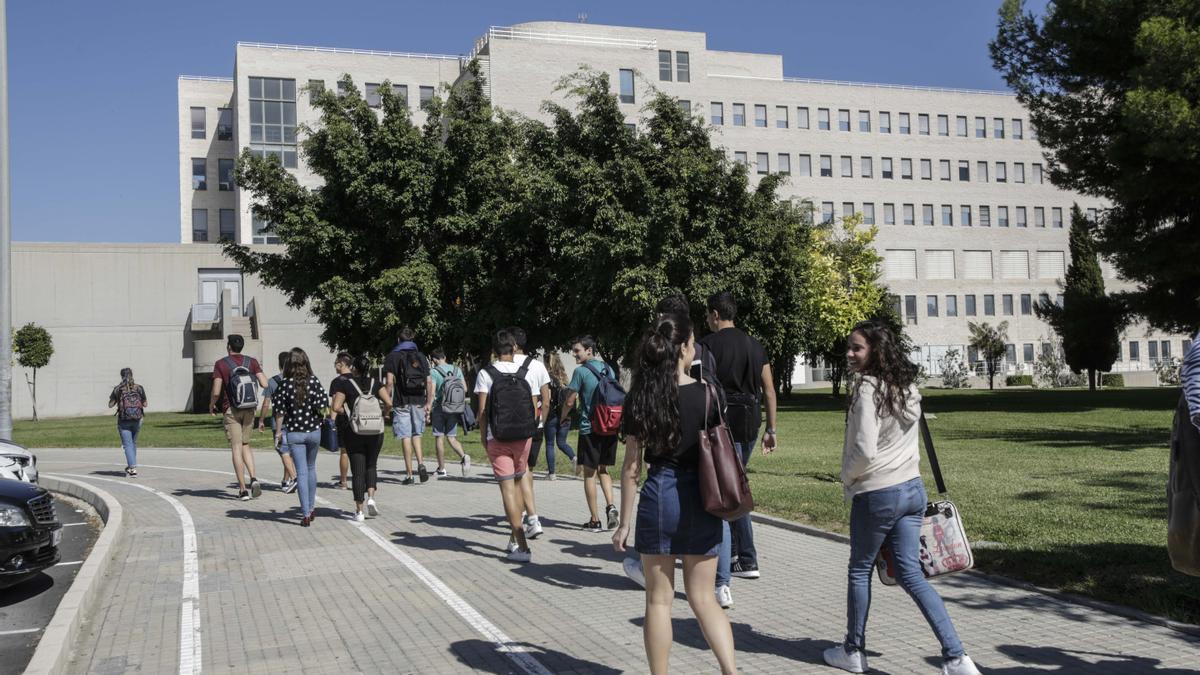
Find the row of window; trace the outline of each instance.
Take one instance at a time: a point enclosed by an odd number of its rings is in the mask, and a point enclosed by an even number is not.
[[[797,129],[810,129],[810,107],[796,106],[794,119],[789,117],[790,106],[776,105],[773,119],[775,128],[786,129],[793,127]],[[1019,118],[992,117],[991,122],[991,137],[995,139],[1010,137],[1014,140],[1022,140],[1024,136],[1024,122]],[[710,123],[721,127],[726,124],[725,102],[710,102]],[[746,103],[731,103],[731,126],[747,126]],[[753,127],[766,128],[770,125],[767,105],[755,104],[753,108]],[[893,133],[892,113],[888,111],[878,111],[875,128],[879,133],[888,134]],[[910,113],[902,112],[897,114],[895,133],[902,135],[914,134]],[[816,130],[831,131],[831,108],[817,108]],[[850,109],[837,109],[837,127],[839,131],[848,132],[852,131],[851,113]],[[871,111],[858,110],[857,131],[871,133],[873,126]],[[989,138],[988,117],[975,116],[973,137],[978,138]],[[917,116],[916,135],[932,135],[929,114],[921,113]],[[971,136],[968,116],[956,116],[955,135],[959,137]],[[950,115],[937,115],[937,136],[950,137]],[[1035,139],[1036,135],[1031,131],[1030,138]]]
[[[297,168],[296,133],[297,124],[296,113],[296,84],[294,79],[249,77],[250,136],[249,150],[259,157],[276,156],[286,168]]]
[[[859,170],[855,173],[855,157],[842,154],[839,159],[837,176],[848,178],[875,178],[875,159],[870,156],[859,156],[857,164]],[[976,161],[975,166],[976,182],[1010,183],[1009,163],[1001,161],[994,162]],[[941,181],[953,181],[956,172],[958,182],[971,182],[971,161],[958,159],[956,168],[952,160],[942,159],[938,161],[938,176]],[[813,177],[812,154],[796,154],[795,173],[802,177]],[[881,157],[879,163],[879,179],[895,179],[897,164],[893,157]],[[819,177],[835,177],[833,155],[818,155]],[[777,153],[775,167],[776,172],[789,175],[793,173],[792,155],[788,153]],[[910,158],[899,158],[899,180],[914,180],[914,160]],[[932,181],[934,176],[932,159],[916,159],[920,180]],[[755,156],[755,171],[763,175],[771,172],[770,153],[758,152]],[[1012,162],[1011,183],[1026,184],[1026,168],[1024,162]],[[1045,172],[1041,163],[1031,163],[1030,184],[1044,184]],[[749,165],[749,154],[744,151],[733,151],[734,161]]]
[[[1161,360],[1171,360],[1171,340],[1145,340],[1149,362],[1155,363]],[[1128,340],[1128,361],[1133,362],[1141,362],[1141,343],[1137,340]],[[1035,343],[1023,343],[1022,348],[1023,363],[1030,364],[1035,363]],[[1006,344],[1005,357],[1006,362],[1012,364],[1017,363],[1016,344]],[[967,359],[973,365],[982,362],[977,347],[968,346]],[[1126,349],[1124,343],[1119,343],[1119,350],[1117,360],[1122,362],[1126,360]],[[1183,339],[1182,344],[1182,353],[1186,354],[1191,345],[1191,340]],[[1041,353],[1048,353],[1052,348],[1051,343],[1041,343]]]
[[[219,241],[233,241],[236,236],[236,213],[234,209],[218,209]],[[192,238],[193,242],[204,242],[209,241],[208,209],[202,208],[192,209],[192,225],[193,229]]]
[[[234,159],[218,159],[218,191],[232,191],[234,187]],[[207,190],[207,158],[192,158],[192,190]]]
[[[232,108],[218,108],[216,135],[216,140],[223,141],[233,141],[233,119]],[[206,109],[202,107],[190,107],[190,117],[191,139],[207,139],[207,130]]]
[[[382,84],[367,82],[364,86],[364,97],[369,107],[378,108],[382,106],[382,96],[381,92]],[[435,94],[435,86],[419,85],[419,106],[421,110],[427,109]],[[317,97],[325,90],[324,80],[309,80],[307,89],[309,94],[309,105],[315,105]],[[406,108],[409,104],[409,88],[407,84],[392,84],[391,89],[393,94]],[[348,95],[349,90],[345,82],[338,81],[337,86],[338,97]]]
[[[926,295],[925,317],[959,317],[958,295]],[[1000,294],[1000,316],[1016,316],[1019,301],[1020,316],[1032,316],[1034,303],[1032,292],[1024,294]],[[978,302],[979,296],[967,293],[963,298],[962,314],[967,317],[984,316],[997,316],[996,294],[982,294],[982,308]],[[893,310],[909,324],[919,324],[918,305],[918,295],[905,295],[901,306],[901,296],[891,296]],[[1043,292],[1037,295],[1038,303],[1050,301],[1050,294]],[[1064,300],[1062,294],[1058,294],[1054,300],[1061,307]]]
[[[690,56],[688,51],[674,51],[675,66],[673,69],[672,58],[672,50],[659,50],[659,81],[672,81],[672,73],[676,74],[674,80],[684,84],[690,82]]]
[[[958,225],[966,227],[976,226],[985,227],[995,226],[1025,228],[1029,226],[1028,218],[1029,210],[1027,206],[996,206],[994,212],[990,205],[958,205]],[[887,225],[916,225],[916,207],[921,207],[921,225],[935,226],[935,204],[899,204],[899,222],[897,218],[897,203],[882,203],[882,224]],[[841,216],[847,218],[861,212],[865,226],[879,224],[875,202],[863,202],[859,210],[854,202],[843,202]],[[940,225],[955,226],[955,207],[951,204],[940,204]],[[820,223],[831,223],[834,219],[834,202],[825,201],[820,203]],[[1063,207],[1050,207],[1051,218],[1050,223],[1051,228],[1064,228]],[[1033,227],[1046,228],[1046,207],[1033,207]],[[1087,217],[1094,223],[1098,215],[1097,208],[1088,208]]]
[[[1065,275],[1066,256],[1064,251],[1042,250],[1036,251],[1036,275],[1031,273],[1030,252],[1025,250],[1003,250],[998,252],[998,269],[994,269],[992,250],[965,250],[960,252],[963,264],[960,278],[976,280],[1062,279]],[[884,254],[884,277],[890,280],[914,280],[918,278],[917,251],[913,249],[885,249]],[[923,278],[931,280],[950,280],[958,278],[955,250],[925,250],[924,255]]]

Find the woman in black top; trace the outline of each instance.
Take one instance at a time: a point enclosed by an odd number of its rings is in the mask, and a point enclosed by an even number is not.
[[[315,467],[320,439],[320,425],[322,418],[322,410],[328,403],[324,388],[319,380],[313,373],[309,359],[301,348],[293,348],[284,371],[284,378],[272,399],[276,423],[276,442],[285,442],[296,466],[298,490],[302,513],[301,526],[309,527],[314,514],[317,480]],[[286,429],[286,438],[281,438],[280,429]]]
[[[718,551],[722,537],[722,520],[704,510],[698,473],[700,435],[718,415],[715,398],[706,407],[706,386],[688,374],[695,354],[692,324],[685,315],[662,315],[641,342],[621,425],[626,447],[622,476],[621,522],[613,537],[614,549],[624,552],[630,528],[629,518],[643,461],[650,466],[641,491],[636,524],[636,549],[640,553],[645,577],[646,601],[644,641],[651,674],[667,673],[672,640],[671,606],[674,595],[675,559],[682,558],[687,599],[724,674],[736,672],[733,638],[729,622],[710,590],[715,584]]]
[[[371,376],[371,363],[365,355],[353,359],[350,376],[337,378],[331,386],[332,399],[332,410],[342,419],[347,420],[343,429],[339,427],[339,438],[345,433],[345,446],[350,458],[353,492],[356,509],[354,520],[361,523],[364,519],[363,509],[365,494],[367,514],[373,517],[379,514],[374,498],[377,487],[377,462],[384,440],[384,434],[366,435],[355,434],[350,428],[349,419],[360,393],[370,392],[379,399],[385,412],[391,407],[391,395],[385,380],[378,380]]]

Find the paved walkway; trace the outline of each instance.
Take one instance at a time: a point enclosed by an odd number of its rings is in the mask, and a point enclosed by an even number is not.
[[[118,562],[104,581],[99,610],[86,619],[69,671],[100,673],[210,671],[258,673],[609,673],[646,671],[641,641],[642,591],[625,578],[608,534],[585,533],[573,525],[587,519],[579,481],[536,481],[538,508],[547,531],[533,546],[534,564],[514,565],[502,560],[507,530],[501,523],[498,491],[483,466],[467,479],[454,475],[419,486],[400,486],[400,461],[381,460],[380,517],[359,525],[341,517],[352,504],[350,492],[320,487],[321,506],[313,528],[298,527],[298,499],[269,488],[258,501],[237,502],[227,452],[203,450],[143,450],[137,486],[123,476],[120,449],[38,451],[43,473],[80,476],[110,492],[125,506],[125,533],[115,550]],[[965,575],[937,582],[969,652],[988,673],[1196,673],[1200,667],[1200,639]],[[735,580],[732,618],[740,668],[745,673],[829,673],[819,656],[843,632],[845,544],[759,525],[755,530],[764,576],[759,580]],[[877,586],[868,636],[871,664],[878,673],[935,673],[938,645],[913,604],[901,590]],[[683,597],[681,580],[675,610],[674,673],[713,672],[717,669]],[[272,453],[259,453],[260,477],[276,480],[281,470]],[[336,471],[336,457],[322,451],[319,475],[325,480]],[[192,612],[189,597],[198,582],[198,606]]]

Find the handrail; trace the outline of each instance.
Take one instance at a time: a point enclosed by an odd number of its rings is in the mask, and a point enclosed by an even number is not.
[[[643,49],[657,49],[657,40],[622,38],[564,33],[549,33],[511,27],[490,26],[486,35],[477,40],[474,48],[468,57],[468,60],[478,54],[487,44],[492,39],[539,41],[557,43],[591,45]]]
[[[310,46],[239,41],[236,46],[244,47],[298,51],[305,51],[362,55],[427,59],[432,60],[458,60],[460,56],[454,55],[398,52],[375,50]]]
[[[233,78],[231,77],[210,76],[188,75],[178,75],[179,80],[201,81],[224,82],[233,82]]]
[[[792,77],[773,78],[769,77],[723,74],[709,74],[708,77],[773,81],[852,87],[863,87],[889,89],[952,93],[961,93],[1000,96],[1015,98],[1015,94],[1003,91],[940,87],[928,86],[861,82]]]

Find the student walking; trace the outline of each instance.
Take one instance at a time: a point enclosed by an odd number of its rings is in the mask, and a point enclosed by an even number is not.
[[[722,520],[704,510],[698,469],[700,434],[720,419],[709,386],[688,375],[695,352],[691,320],[681,315],[665,315],[647,332],[638,349],[630,392],[626,399],[621,426],[627,447],[621,475],[622,497],[621,521],[612,539],[615,550],[624,552],[630,529],[630,517],[643,463],[649,466],[640,494],[636,519],[636,549],[641,555],[645,577],[646,598],[643,636],[650,672],[656,675],[668,672],[670,649],[673,641],[671,613],[673,598],[676,560],[682,558],[685,590],[689,604],[723,673],[736,673],[733,635],[728,619],[709,590],[714,587]]]
[[[337,489],[348,489],[348,474],[350,470],[350,459],[347,447],[347,439],[350,433],[348,419],[345,415],[331,409],[330,418],[334,420],[339,448],[339,472],[336,485]],[[335,358],[334,367],[336,376],[329,386],[329,396],[333,397],[335,393],[335,387],[339,382],[350,378],[353,359],[349,353],[341,352]]]
[[[256,477],[253,453],[250,444],[256,410],[259,406],[260,388],[267,388],[267,380],[257,360],[241,354],[244,344],[244,337],[238,334],[231,334],[227,339],[227,357],[219,360],[214,364],[209,408],[210,414],[216,416],[218,409],[222,412],[223,425],[227,439],[230,444],[240,499],[246,501],[261,495],[261,486]],[[247,472],[249,476],[249,483],[245,482]]]
[[[512,337],[514,344],[514,362],[527,368],[530,380],[536,400],[535,409],[538,425],[531,442],[528,464],[529,470],[520,478],[519,485],[524,501],[525,514],[524,523],[527,538],[535,539],[543,533],[543,528],[536,510],[532,469],[536,466],[546,420],[549,413],[550,387],[550,378],[547,370],[543,364],[525,351],[527,337],[525,331],[517,326],[506,329]]]
[[[871,579],[877,554],[885,540],[892,546],[897,582],[914,599],[942,646],[942,675],[978,675],[979,671],[965,652],[940,596],[925,579],[919,558],[920,533],[928,498],[919,470],[918,434],[922,400],[915,383],[917,368],[904,354],[891,330],[882,323],[870,321],[857,324],[848,339],[847,360],[852,377],[841,473],[845,497],[851,504],[850,527],[851,549],[848,569],[847,630],[843,644],[824,650],[824,660],[829,665],[854,673],[867,672],[865,628],[871,601]]]
[[[462,476],[466,476],[470,473],[471,459],[457,438],[457,430],[462,420],[463,410],[467,404],[465,380],[462,370],[453,364],[448,363],[444,349],[438,346],[431,351],[432,367],[431,376],[434,383],[434,394],[431,416],[431,423],[438,466],[435,473],[440,477],[447,475],[445,468],[445,444],[449,444],[451,448],[460,458],[459,462]]]
[[[377,462],[383,443],[383,412],[391,406],[391,396],[386,383],[371,376],[371,362],[365,355],[354,358],[348,377],[335,379],[331,387],[333,394],[331,408],[341,419],[345,418],[345,444],[349,454],[355,510],[354,520],[361,523],[364,519],[364,498],[367,516],[376,517],[379,513],[375,498],[377,490]],[[368,416],[373,421],[378,414],[378,434],[372,428],[360,433],[355,431],[352,417],[357,414],[360,425],[366,426]],[[355,407],[364,395],[375,396],[377,403],[365,398],[359,408]],[[339,439],[342,433],[339,429]]]
[[[319,379],[313,374],[310,361],[306,353],[298,347],[292,349],[289,361],[284,372],[284,379],[275,394],[276,442],[286,443],[296,468],[299,498],[302,516],[301,525],[308,528],[314,516],[317,483],[316,462],[320,439],[320,426],[322,418],[322,409],[329,403]]]
[[[570,417],[560,418],[567,390],[568,380],[561,358],[556,354],[546,354],[545,359],[548,369],[550,394],[548,414],[544,428],[544,435],[548,472],[546,477],[550,480],[556,480],[556,448],[564,453],[571,462],[571,476],[576,473],[577,462],[575,452],[568,442],[571,425]]]
[[[526,362],[514,363],[515,340],[507,330],[500,330],[493,336],[493,351],[497,360],[477,374],[475,391],[479,396],[480,413],[478,418],[481,438],[500,489],[504,511],[511,532],[507,555],[509,561],[526,563],[531,561],[531,554],[522,520],[522,512],[525,508],[523,493],[519,486],[520,480],[528,469],[528,456],[533,435],[537,433],[536,402],[536,389]]]
[[[120,370],[121,381],[114,389],[110,395],[108,407],[116,407],[117,427],[126,459],[125,474],[130,477],[137,477],[137,450],[136,441],[144,420],[144,410],[148,402],[144,388],[134,381],[132,369],[125,367]]]
[[[412,461],[415,452],[419,482],[426,483],[430,477],[423,462],[421,441],[425,426],[430,420],[434,388],[429,361],[425,354],[421,353],[414,341],[415,333],[409,328],[402,328],[397,335],[397,344],[385,359],[384,367],[388,386],[392,391],[394,406],[392,420],[394,436],[401,441],[407,477],[402,481],[405,486],[415,484]]]
[[[606,502],[605,510],[608,530],[616,527],[619,517],[618,509],[614,504],[611,478],[608,473],[608,467],[615,464],[617,440],[616,435],[604,436],[593,433],[591,418],[594,411],[594,397],[600,382],[599,378],[602,373],[607,377],[616,379],[615,372],[601,359],[597,357],[595,339],[588,334],[574,339],[572,346],[572,354],[577,364],[568,386],[568,391],[559,419],[569,419],[568,415],[578,399],[580,414],[579,423],[578,460],[584,467],[584,492],[591,519],[581,526],[585,531],[602,532],[606,525],[600,521],[596,496],[597,479]]]
[[[260,413],[256,426],[257,430],[270,429],[272,439],[276,438],[276,427],[274,415],[272,411],[271,400],[283,380],[283,372],[290,358],[290,351],[283,351],[278,354],[278,366],[280,372],[270,378],[264,392]],[[296,473],[293,461],[286,445],[279,443],[274,443],[275,449],[280,457],[283,469],[283,476],[280,483],[281,492],[287,494],[294,492],[297,488]]]

